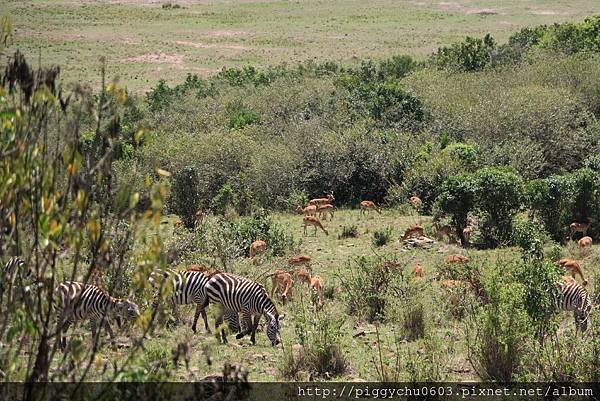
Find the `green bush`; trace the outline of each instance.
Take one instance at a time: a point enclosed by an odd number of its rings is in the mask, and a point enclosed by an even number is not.
[[[201,200],[198,193],[198,188],[199,182],[198,173],[194,167],[186,167],[174,174],[168,206],[171,211],[179,216],[187,228],[194,228],[196,212],[201,203]]]
[[[457,237],[461,239],[461,243],[465,244],[466,241],[464,237],[463,230],[467,225],[468,215],[473,209],[475,204],[475,197],[478,192],[475,179],[472,175],[462,175],[458,176],[453,176],[445,180],[441,187],[440,192],[435,202],[435,216],[439,217],[443,215],[451,216],[452,225],[454,226]]]
[[[522,208],[525,192],[523,179],[512,171],[498,168],[484,168],[474,173],[474,179],[476,183],[475,205],[482,218],[480,229],[484,243],[490,246],[496,246],[500,244],[509,244],[511,239],[513,215]]]
[[[471,358],[478,373],[482,378],[503,381],[511,381],[521,370],[524,355],[528,346],[528,341],[530,333],[530,322],[527,314],[523,307],[524,286],[518,282],[506,283],[502,278],[503,272],[497,271],[486,282],[486,289],[489,296],[489,301],[475,316],[476,333]]]
[[[321,378],[330,378],[344,374],[348,367],[347,359],[340,347],[342,337],[340,328],[344,322],[344,318],[334,314],[326,307],[315,314],[308,303],[295,303],[291,304],[296,318],[294,322],[296,335],[300,349],[293,348],[285,353],[283,363],[280,369],[283,377],[293,380],[306,380],[306,377],[300,377],[298,373],[303,372]]]
[[[549,238],[543,227],[535,221],[520,216],[513,220],[513,229],[512,240],[513,244],[520,247],[524,260],[541,260],[544,256],[544,243]]]
[[[230,117],[228,127],[231,129],[242,129],[248,125],[257,124],[260,122],[260,118],[259,114],[251,110],[242,109],[240,110],[234,111]]]
[[[496,47],[496,43],[489,33],[482,39],[466,37],[464,41],[448,47],[439,48],[437,52],[431,56],[431,60],[436,66],[453,70],[468,71],[477,71],[482,69],[491,62],[491,53]]]
[[[358,237],[358,228],[356,225],[352,225],[346,226],[346,225],[342,227],[342,232],[340,233],[338,238],[341,239],[350,238],[354,238]]]
[[[372,240],[373,245],[377,247],[381,247],[389,243],[392,237],[392,229],[393,228],[389,227],[383,230],[378,230],[374,231],[373,235]]]

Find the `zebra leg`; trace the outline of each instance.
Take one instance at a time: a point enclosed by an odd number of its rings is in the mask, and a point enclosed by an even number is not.
[[[252,320],[253,319],[251,331],[251,341],[253,345],[256,345],[256,340],[255,335],[256,337],[256,332],[260,319],[261,315],[256,315],[252,316]]]
[[[223,324],[223,320],[224,312],[222,307],[220,311],[215,320],[215,329],[217,332],[218,335],[219,333],[219,327]],[[220,330],[220,338],[223,344],[227,344],[228,343],[226,335],[225,330],[226,329],[222,328]]]
[[[115,340],[115,336],[113,331],[108,320],[105,320],[104,324],[107,331],[109,335],[111,342],[111,344],[114,348],[116,345]]]
[[[252,331],[253,324],[252,320],[252,316],[249,311],[246,310],[242,312],[242,320],[244,327],[245,325],[244,330],[243,330],[239,333],[236,335],[236,339],[240,339],[244,337],[246,335],[251,333]]]
[[[205,304],[197,303],[193,322],[192,327],[193,332],[196,333],[197,331],[197,322],[200,315],[202,315],[202,316],[205,326],[207,333],[211,333],[210,327],[209,326],[206,312],[205,308],[207,303]]]

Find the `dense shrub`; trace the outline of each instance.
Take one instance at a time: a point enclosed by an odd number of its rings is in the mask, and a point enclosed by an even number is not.
[[[383,230],[378,230],[374,231],[372,238],[372,242],[374,246],[379,247],[381,247],[385,245],[390,242],[392,235],[392,231],[391,227],[389,227]]]
[[[171,194],[169,198],[169,209],[180,217],[187,228],[193,228],[195,221],[195,214],[201,202],[198,192],[198,186],[199,182],[198,173],[194,167],[186,167],[174,174],[171,190]]]
[[[596,221],[600,216],[598,209],[600,202],[600,174],[587,167],[562,176],[551,176],[546,179],[533,181],[527,184],[527,192],[530,205],[535,215],[542,220],[546,229],[554,240],[561,242],[568,237],[570,223],[574,221],[584,222],[589,220]],[[596,233],[597,228],[593,224],[590,234]]]
[[[475,197],[478,192],[476,187],[477,183],[472,175],[460,175],[458,176],[453,176],[445,180],[440,189],[440,193],[436,199],[435,208],[435,216],[446,215],[451,217],[452,226],[454,226],[457,237],[461,239],[461,243],[466,244],[464,236],[463,230],[467,225],[468,214],[473,210],[475,203]]]
[[[509,170],[494,168],[484,168],[474,173],[474,179],[476,183],[475,205],[482,218],[480,227],[483,241],[490,246],[495,246],[499,244],[509,244],[511,239],[513,215],[521,209],[524,199],[524,181],[520,176]]]
[[[523,307],[524,286],[516,282],[506,282],[501,276],[506,273],[498,270],[486,281],[486,288],[490,301],[477,312],[475,318],[476,332],[472,351],[474,355],[471,359],[479,375],[484,378],[502,381],[511,381],[522,368],[522,359],[527,347],[530,331],[530,324],[528,316]]]
[[[439,48],[437,52],[431,57],[433,64],[439,67],[463,71],[475,71],[480,70],[490,63],[491,59],[491,53],[496,47],[496,43],[490,34],[486,34],[483,39],[468,37],[463,41],[448,47]]]

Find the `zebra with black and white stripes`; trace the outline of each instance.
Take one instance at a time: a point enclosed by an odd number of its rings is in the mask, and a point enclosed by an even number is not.
[[[97,324],[103,320],[112,342],[114,343],[114,334],[110,326],[109,320],[119,317],[124,317],[128,320],[136,320],[140,315],[139,306],[128,299],[116,298],[109,295],[106,291],[95,285],[87,284],[79,282],[68,281],[60,284],[57,288],[58,295],[60,299],[60,305],[59,320],[57,326],[57,340],[62,350],[66,349],[66,339],[63,338],[62,334],[67,331],[70,325],[79,320],[90,319],[93,338],[96,337]]]
[[[561,281],[556,284],[559,291],[557,302],[557,308],[568,311],[573,311],[576,333],[580,330],[583,332],[587,331],[590,313],[592,306],[591,298],[585,287],[576,282],[569,282]]]
[[[27,290],[23,285],[23,280],[31,280],[33,277],[33,271],[20,256],[13,256],[7,261],[2,270],[2,277],[0,280],[0,300],[4,293],[4,291],[8,289],[11,293],[17,279],[18,278],[21,280],[20,285],[24,294]]]
[[[210,301],[221,305],[223,311],[227,314],[233,311],[241,314],[244,330],[235,336],[238,340],[250,333],[252,343],[256,344],[255,335],[260,318],[264,315],[268,323],[267,330],[267,335],[271,342],[274,346],[280,343],[279,333],[280,321],[284,316],[279,314],[273,302],[268,295],[264,286],[249,279],[229,273],[217,273],[211,277],[206,286],[207,295]],[[225,344],[227,341],[225,331],[221,329],[221,338]]]
[[[210,333],[207,316],[205,310],[208,305],[208,300],[205,287],[210,277],[210,273],[201,271],[189,270],[179,272],[179,271],[169,269],[162,271],[155,271],[151,273],[149,280],[155,288],[154,300],[152,306],[157,309],[159,301],[159,287],[162,282],[162,288],[166,288],[170,293],[169,299],[172,304],[174,316],[179,320],[176,308],[177,305],[183,305],[195,303],[196,307],[192,328],[193,332],[197,333],[197,322],[200,315],[202,315],[206,331]]]

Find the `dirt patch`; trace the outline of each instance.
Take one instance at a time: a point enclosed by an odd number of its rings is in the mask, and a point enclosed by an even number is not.
[[[179,45],[190,46],[195,48],[212,49],[220,49],[243,50],[249,50],[250,48],[246,46],[241,45],[227,44],[209,44],[197,42],[183,41],[175,41],[175,43]]]
[[[468,15],[494,15],[499,14],[498,10],[493,8],[479,8],[467,7],[456,2],[438,2],[440,8],[445,11],[454,11],[462,13]]]
[[[550,10],[535,10],[531,12],[531,14],[545,16],[565,16],[572,15],[568,12],[562,12]]]
[[[132,57],[126,59],[126,61],[131,62],[145,63],[168,64],[175,64],[175,65],[183,63],[184,55],[178,54],[167,54],[162,52],[160,53],[153,53]]]

